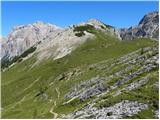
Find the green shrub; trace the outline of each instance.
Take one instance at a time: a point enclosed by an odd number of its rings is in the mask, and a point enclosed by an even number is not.
[[[113,113],[112,112],[108,112],[107,115],[107,116],[111,116]]]
[[[16,56],[10,60],[8,59],[7,59],[3,61],[2,60],[1,67],[3,69],[9,67],[10,65],[16,62],[20,62],[24,59],[21,59],[27,56],[31,53],[33,53],[36,49],[36,47],[32,47],[30,48],[24,52],[19,56]]]
[[[1,62],[1,68],[3,69],[9,66],[10,62],[9,60],[5,60]]]
[[[79,32],[88,31],[94,29],[94,26],[90,25],[84,25],[82,26],[78,26],[74,27],[74,31],[73,29],[74,32]]]
[[[86,35],[85,34],[84,32],[83,32],[79,32],[74,34],[79,37]]]
[[[29,55],[27,54],[33,53],[36,49],[36,47],[32,47],[30,48],[23,53],[21,53],[23,54],[19,56],[23,58],[25,57]]]
[[[104,29],[105,29],[105,27],[101,25],[101,28]]]
[[[17,61],[18,62],[20,62],[24,59],[21,58],[20,57]]]
[[[106,27],[107,28],[114,28],[112,26],[104,24]]]

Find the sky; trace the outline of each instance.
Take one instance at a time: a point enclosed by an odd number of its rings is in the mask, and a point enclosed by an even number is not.
[[[14,26],[26,24],[31,24],[37,21],[42,21],[47,23],[51,23],[61,27],[66,27],[73,24],[77,24],[89,20],[87,19],[95,18],[107,24],[120,28],[128,27],[137,25],[141,18],[146,14],[153,11],[157,11],[159,10],[158,5],[158,1],[122,1],[100,1],[102,2],[94,1],[90,2],[84,1],[72,1],[68,2],[62,1],[34,1],[36,2],[30,1],[27,2],[23,1],[2,1],[1,4],[1,18],[2,30],[1,32],[2,36],[6,36],[11,31]]]

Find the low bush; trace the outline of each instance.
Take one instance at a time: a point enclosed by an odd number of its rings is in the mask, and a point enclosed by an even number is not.
[[[86,35],[85,34],[84,32],[83,32],[79,32],[74,34],[79,37]]]

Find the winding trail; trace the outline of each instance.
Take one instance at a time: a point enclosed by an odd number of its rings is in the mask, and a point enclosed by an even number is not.
[[[54,109],[57,105],[57,101],[55,99],[54,104],[50,110],[49,112],[54,115],[53,119],[55,119],[59,116],[58,115],[55,111],[54,113]],[[60,97],[60,93],[58,89],[59,88],[55,88],[55,91],[56,89],[58,100]]]
[[[75,99],[79,97],[77,96],[76,96],[72,98],[66,102],[63,103],[63,105],[67,104],[74,100]]]
[[[60,93],[58,89],[59,88],[55,88],[55,89],[57,93],[58,98],[59,100],[60,94]]]
[[[38,78],[34,81],[27,87],[23,90],[23,92],[31,88],[34,84],[40,80],[40,77]]]
[[[58,114],[53,111],[55,106],[53,106],[50,110],[49,112],[54,115],[53,119],[56,119],[58,115]]]

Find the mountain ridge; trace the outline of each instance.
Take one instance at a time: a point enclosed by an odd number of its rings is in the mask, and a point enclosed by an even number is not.
[[[16,54],[11,54],[4,63],[2,62],[2,72],[1,86],[2,90],[1,95],[2,118],[37,118],[46,119],[50,118],[87,119],[127,119],[135,118],[138,119],[158,119],[159,103],[159,79],[158,75],[159,71],[159,50],[158,41],[147,37],[132,37],[133,39],[124,40],[119,39],[119,32],[113,27],[93,19],[88,22],[84,22],[80,25],[73,25],[68,28],[55,30],[47,25],[43,25],[39,28],[48,28],[45,30],[37,30],[34,26],[29,26],[29,32],[21,26],[20,32],[13,32],[11,38],[17,38],[10,41],[21,41],[21,43],[17,42],[13,44],[9,43],[10,49],[17,50]],[[34,40],[29,45],[28,41],[34,38]],[[19,52],[16,48],[24,50]],[[25,39],[27,35],[29,38]]]
[[[98,29],[108,34],[115,35],[118,39],[123,40],[136,38],[141,37],[150,37],[157,40],[159,38],[157,33],[159,28],[158,24],[159,20],[158,16],[159,16],[158,12],[152,12],[148,14],[147,14],[143,17],[139,23],[138,27],[131,27],[127,29],[118,29],[112,26],[106,24],[96,19],[90,19],[87,21],[76,25],[71,26],[73,27],[63,28],[63,29],[55,25],[49,24],[51,23],[46,23],[39,21],[36,22],[32,24],[25,25],[21,25],[14,27],[12,31],[7,37],[8,38],[1,38],[2,43],[2,47],[1,58],[3,59],[12,58],[21,54],[28,49],[37,43],[41,41],[42,42],[46,39],[47,41],[47,37],[53,36],[52,39],[54,39],[53,37],[57,35],[63,33],[61,32],[66,31],[70,29],[72,30],[74,26],[92,25],[93,26],[97,29]],[[145,30],[145,26],[147,29],[149,25],[146,25],[146,22],[147,22],[147,24],[151,24],[150,30],[146,31],[148,32],[142,30],[143,27]],[[80,32],[82,33],[77,33],[77,35],[84,34],[84,33]],[[146,21],[145,24],[144,25],[144,21]],[[148,21],[145,20],[148,19]],[[155,23],[152,22],[155,21]]]

